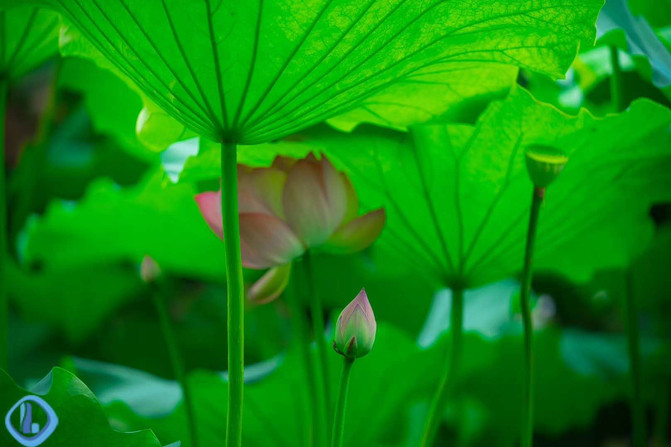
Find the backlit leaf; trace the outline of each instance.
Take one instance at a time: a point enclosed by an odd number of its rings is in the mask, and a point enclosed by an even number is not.
[[[330,131],[307,139],[305,143],[323,147],[336,164],[348,171],[363,203],[370,207],[385,206],[388,214],[387,226],[381,240],[395,251],[413,259],[448,282],[463,282],[469,286],[477,286],[513,275],[521,266],[532,188],[524,163],[524,146],[534,143],[552,144],[566,151],[571,158],[561,175],[548,189],[545,206],[541,213],[535,258],[537,268],[562,273],[576,280],[587,280],[596,269],[625,265],[651,239],[652,225],[648,212],[651,204],[669,199],[671,159],[670,111],[647,100],[636,101],[625,114],[598,119],[583,110],[572,118],[549,106],[536,102],[525,90],[517,89],[506,100],[493,103],[474,125],[428,125],[414,127],[412,136],[370,128],[357,132],[349,139]]]
[[[168,0],[147,0],[142,2],[85,0],[32,0],[56,8],[86,36],[96,51],[79,42],[79,50],[98,58],[101,53],[156,104],[200,135],[248,144],[272,140],[364,104],[369,114],[388,115],[394,110],[389,98],[421,94],[425,86],[444,101],[431,103],[429,114],[439,114],[464,96],[478,95],[504,83],[485,79],[497,69],[508,83],[513,72],[502,65],[524,66],[560,77],[570,64],[580,44],[590,45],[594,37],[594,23],[602,0],[571,2],[555,0],[479,2],[468,0],[433,1],[379,0],[269,0],[231,2]],[[403,123],[428,116],[419,105],[417,117],[402,116]],[[356,119],[372,119],[357,112]],[[482,68],[480,64],[496,64]]]
[[[57,15],[47,10],[24,6],[8,7],[4,2],[0,2],[0,78],[6,76],[11,79],[19,77],[36,67],[50,57],[58,52],[58,29],[60,21]]]

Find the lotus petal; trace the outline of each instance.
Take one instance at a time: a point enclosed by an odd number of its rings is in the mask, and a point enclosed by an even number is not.
[[[301,255],[305,249],[304,245],[288,225],[283,220],[271,215],[255,213],[247,213],[239,215],[240,223],[240,229],[242,260],[243,265],[248,268],[261,269],[282,265]]]
[[[284,212],[288,223],[309,247],[319,245],[328,239],[337,226],[338,222],[336,222],[329,207],[329,202],[323,188],[323,176],[319,165],[306,160],[298,160],[289,172],[283,194],[283,202]]]
[[[281,170],[272,168],[254,169],[239,166],[238,171],[238,183],[239,213],[257,213],[274,215],[283,219],[282,196],[283,189],[287,178],[287,174]]]
[[[215,192],[207,192],[196,195],[195,198],[201,213],[210,227],[217,235],[221,239],[223,239],[223,221],[221,209],[221,191]]]
[[[272,301],[279,297],[282,292],[286,287],[290,278],[291,268],[291,263],[287,263],[270,269],[249,288],[247,296],[249,300],[257,304],[264,304]]]
[[[350,221],[341,226],[329,239],[322,247],[323,250],[335,254],[345,254],[354,253],[362,250],[371,245],[379,236],[384,226],[386,219],[385,211],[382,209],[378,209]]]

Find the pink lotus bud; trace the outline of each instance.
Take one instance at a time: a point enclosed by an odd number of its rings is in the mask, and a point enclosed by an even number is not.
[[[140,268],[140,275],[143,281],[148,284],[155,282],[157,278],[161,275],[162,271],[158,265],[152,257],[147,254],[143,259]]]
[[[340,354],[351,359],[355,359],[364,356],[370,352],[374,344],[376,332],[376,321],[366,293],[363,288],[353,301],[342,311],[337,322],[334,343],[334,349]]]

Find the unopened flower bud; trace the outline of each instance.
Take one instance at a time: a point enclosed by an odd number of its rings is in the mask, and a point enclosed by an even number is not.
[[[540,188],[545,188],[554,181],[563,169],[568,160],[568,156],[562,151],[554,147],[543,145],[531,145],[526,152],[526,164],[529,175],[535,187]]]
[[[364,356],[370,352],[374,344],[376,332],[376,321],[366,293],[363,288],[357,296],[341,313],[337,322],[334,344],[334,349],[340,354],[351,359],[355,359]]]
[[[140,268],[140,275],[143,281],[148,284],[155,282],[157,278],[162,274],[161,269],[152,257],[147,254],[143,259]]]

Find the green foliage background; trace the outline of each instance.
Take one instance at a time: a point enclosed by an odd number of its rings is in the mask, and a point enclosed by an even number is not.
[[[322,1],[211,2],[60,0],[0,0],[0,77],[9,81],[7,141],[9,263],[4,280],[10,299],[10,376],[0,373],[0,411],[31,390],[63,409],[64,421],[86,417],[85,445],[189,446],[180,390],[173,374],[149,290],[137,273],[142,256],[151,255],[165,271],[169,309],[195,398],[199,437],[203,446],[223,445],[226,395],[226,313],[223,247],[200,215],[193,195],[219,187],[219,138],[233,136],[239,141],[239,163],[267,167],[278,154],[301,158],[311,152],[328,156],[353,181],[363,211],[385,207],[388,222],[379,241],[359,255],[315,256],[316,286],[324,301],[329,332],[340,310],[365,286],[380,326],[373,353],[356,364],[346,422],[346,446],[413,446],[419,442],[428,405],[444,365],[449,333],[450,286],[466,284],[464,364],[440,430],[438,445],[511,447],[519,441],[523,357],[518,292],[531,185],[524,170],[524,147],[537,142],[564,147],[572,159],[547,194],[537,242],[534,311],[536,326],[536,445],[621,446],[629,443],[629,369],[622,307],[630,274],[642,332],[641,348],[650,439],[662,447],[667,438],[670,390],[671,272],[671,102],[671,8],[662,2],[630,0],[630,11],[647,19],[658,52],[638,54],[627,37],[643,31],[625,25],[595,39],[595,23],[602,2],[525,1],[473,2]],[[305,379],[284,300],[246,309],[246,386],[243,442],[245,446],[307,446]],[[619,47],[626,110],[616,114],[611,101],[612,69],[608,47]],[[333,378],[340,373],[340,359],[334,352],[329,367]],[[71,446],[66,433],[44,445]],[[248,270],[244,278],[250,285],[261,272]]]

